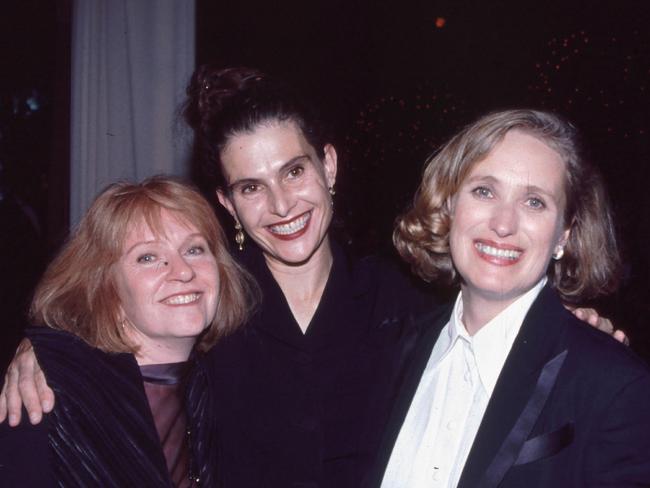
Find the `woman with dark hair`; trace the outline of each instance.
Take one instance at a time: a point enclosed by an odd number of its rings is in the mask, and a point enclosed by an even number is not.
[[[35,292],[30,311],[32,321],[39,326],[26,330],[39,362],[57,396],[56,406],[38,427],[25,422],[16,430],[4,425],[0,431],[0,478],[5,486],[214,486],[216,482],[214,459],[216,455],[214,416],[208,396],[207,365],[202,353],[212,347],[219,338],[237,329],[246,319],[252,298],[246,273],[231,259],[223,232],[208,202],[196,190],[170,178],[154,177],[139,184],[117,183],[109,186],[95,200],[78,227],[46,271]]]
[[[357,487],[376,450],[397,376],[419,332],[410,326],[412,315],[434,306],[436,298],[420,293],[398,269],[375,257],[354,261],[329,236],[338,159],[317,113],[291,87],[249,68],[218,70],[204,66],[196,71],[189,86],[185,117],[195,132],[195,142],[205,170],[215,180],[216,196],[235,221],[237,256],[258,283],[262,292],[261,304],[247,326],[219,342],[208,355],[210,388],[216,400],[214,406],[218,447],[217,472],[221,485],[228,487],[287,487],[294,486]]]
[[[412,281],[389,263],[376,258],[351,260],[329,236],[337,171],[337,153],[322,125],[318,112],[290,87],[255,70],[245,68],[223,69],[200,67],[192,77],[184,114],[195,132],[196,142],[205,170],[214,176],[217,198],[233,217],[240,260],[254,276],[262,289],[262,304],[249,325],[216,346],[211,357],[211,384],[217,398],[221,395],[229,400],[217,402],[220,476],[226,486],[310,486],[357,487],[376,450],[400,374],[410,357],[420,331],[412,318],[437,306],[435,296],[420,292]]]
[[[611,214],[601,180],[579,155],[574,128],[551,113],[528,110],[512,110],[486,115],[460,132],[429,160],[411,209],[399,219],[393,238],[399,253],[422,278],[460,284],[458,299],[444,313],[423,319],[430,327],[422,337],[388,425],[375,472],[367,486],[404,487],[456,486],[461,487],[650,486],[650,369],[622,345],[584,325],[565,309],[562,302],[577,303],[616,289],[620,264]]]
[[[217,405],[220,438],[223,443],[220,460],[226,486],[309,486],[356,487],[375,450],[396,372],[409,354],[397,354],[405,342],[413,343],[417,332],[409,326],[411,315],[431,306],[434,298],[418,294],[407,278],[380,259],[351,260],[329,236],[338,158],[318,113],[293,88],[251,69],[216,70],[205,66],[196,71],[188,90],[189,98],[184,114],[194,131],[206,171],[216,176],[216,196],[234,219],[241,260],[263,289],[261,307],[247,329],[225,341],[214,358],[215,392],[237,392],[238,401]]]

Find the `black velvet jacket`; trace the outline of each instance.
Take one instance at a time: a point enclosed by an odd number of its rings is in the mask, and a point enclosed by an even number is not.
[[[259,251],[249,250],[244,262],[262,287],[263,301],[252,321],[235,334],[218,344],[207,356],[211,364],[209,377],[215,398],[215,411],[218,422],[218,435],[221,483],[227,488],[252,487],[278,488],[307,487],[357,488],[377,449],[399,374],[410,357],[418,334],[412,319],[423,308],[430,310],[434,303],[434,296],[417,290],[408,278],[386,262],[373,258],[350,261],[338,247],[334,247],[334,263],[320,303],[305,335],[299,328],[279,287],[271,275]]]
[[[54,410],[38,426],[32,426],[25,419],[18,428],[11,429],[5,423],[0,428],[0,478],[2,486],[44,487],[48,486],[157,487],[172,486],[156,429],[144,390],[139,369],[134,357],[129,354],[108,354],[90,347],[78,338],[65,332],[41,327],[28,329],[27,336],[34,346],[39,362],[56,397]],[[199,473],[200,486],[215,486],[213,469],[215,456],[212,451],[214,427],[211,423],[203,359],[197,356],[186,390],[187,420],[191,433],[191,460],[194,473]]]
[[[611,487],[631,487],[650,486],[650,368],[627,348],[605,334],[580,321],[564,308],[556,291],[547,285],[540,293],[529,310],[502,369],[470,451],[458,484],[458,488]],[[385,432],[375,467],[363,483],[364,488],[376,488],[380,486],[394,446],[435,343],[451,314],[451,305],[446,312],[424,318],[426,332],[422,334]]]

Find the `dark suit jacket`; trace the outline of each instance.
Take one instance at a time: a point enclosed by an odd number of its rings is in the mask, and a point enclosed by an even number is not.
[[[563,307],[556,292],[547,285],[541,292],[529,311],[501,372],[459,481],[459,487],[509,487],[650,486],[650,372],[647,365],[626,348],[608,336],[579,321]],[[429,320],[434,324],[423,336],[387,426],[374,470],[366,480],[366,486],[379,486],[401,427],[437,337],[449,318],[451,310]]]
[[[254,275],[262,290],[262,302],[251,322],[219,343],[209,352],[211,391],[214,395],[219,449],[219,476],[225,488],[359,488],[362,473],[368,472],[381,439],[381,433],[400,382],[395,375],[412,356],[418,334],[410,315],[418,310],[418,301],[425,302],[428,313],[435,299],[427,293],[420,296],[405,277],[383,260],[372,258],[350,260],[339,246],[333,245],[334,263],[320,303],[306,333],[301,332],[281,290],[268,269],[261,252],[249,246],[243,254],[246,268]]]

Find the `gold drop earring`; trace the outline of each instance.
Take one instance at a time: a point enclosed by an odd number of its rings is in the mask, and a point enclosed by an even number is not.
[[[245,239],[245,235],[243,231],[242,227],[238,220],[235,220],[235,228],[236,232],[235,237],[235,242],[237,243],[239,251],[243,251],[243,246]]]

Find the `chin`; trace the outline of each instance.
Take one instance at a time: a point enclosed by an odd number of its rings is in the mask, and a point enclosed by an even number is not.
[[[511,283],[507,283],[500,279],[487,279],[484,275],[474,280],[463,280],[466,284],[469,291],[487,297],[492,297],[496,298],[501,297],[509,297],[516,293],[517,287]]]
[[[275,246],[275,252],[270,253],[271,256],[280,261],[290,265],[300,265],[310,260],[320,247],[321,243],[316,242],[311,238],[307,236],[303,236],[305,239],[300,242],[289,242],[282,246]]]
[[[312,256],[313,256],[314,252],[299,252],[290,254],[286,253],[283,255],[277,255],[276,259],[288,265],[294,266],[298,266],[304,264],[309,261]]]

